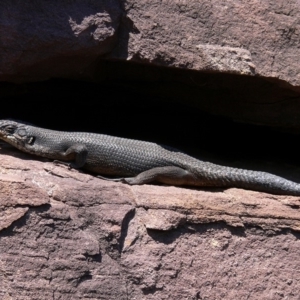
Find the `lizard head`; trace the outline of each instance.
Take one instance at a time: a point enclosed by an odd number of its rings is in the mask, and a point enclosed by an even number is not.
[[[0,139],[1,139],[7,142],[16,147],[23,147],[27,145],[32,145],[34,142],[34,137],[29,135],[26,124],[11,120],[0,120]]]

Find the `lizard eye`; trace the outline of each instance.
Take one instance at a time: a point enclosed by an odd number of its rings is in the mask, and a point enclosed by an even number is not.
[[[12,125],[8,125],[5,127],[5,131],[9,134],[14,134],[16,130],[16,127]]]

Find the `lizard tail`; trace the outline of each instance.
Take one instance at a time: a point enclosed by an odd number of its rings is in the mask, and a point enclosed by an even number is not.
[[[193,168],[192,172],[194,173],[197,179],[195,183],[199,186],[207,186],[230,187],[234,187],[254,190],[276,194],[280,194],[300,196],[300,184],[294,182],[278,176],[265,172],[247,170],[221,166],[212,164],[209,165]]]

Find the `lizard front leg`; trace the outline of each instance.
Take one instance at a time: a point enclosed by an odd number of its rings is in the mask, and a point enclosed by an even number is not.
[[[70,155],[75,154],[75,161],[71,162],[71,167],[74,168],[80,168],[84,166],[85,165],[88,153],[88,151],[85,145],[81,144],[75,144],[70,147],[69,147],[65,153],[65,155],[66,157]]]
[[[67,159],[71,157],[73,161],[69,162],[63,162],[59,160],[54,160],[54,163],[58,163],[65,164],[72,168],[76,169],[80,168],[84,166],[86,162],[88,151],[85,145],[81,144],[75,144],[70,147],[64,152],[62,154],[63,157]]]

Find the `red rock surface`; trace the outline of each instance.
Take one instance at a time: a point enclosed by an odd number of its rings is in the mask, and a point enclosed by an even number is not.
[[[198,70],[206,70],[244,74],[258,74],[263,76],[279,78],[297,86],[300,82],[300,66],[297,60],[300,54],[299,45],[300,26],[299,22],[300,6],[298,1],[227,1],[211,0],[199,1],[195,0],[187,1],[182,0],[170,1],[131,0],[126,2],[125,8],[128,17],[134,25],[129,40],[128,52],[131,58],[155,63]]]
[[[238,189],[216,190],[196,190],[155,185],[133,186],[105,181],[75,170],[69,170],[65,167],[21,153],[3,145],[0,151],[0,189],[1,193],[0,240],[1,259],[0,264],[0,299],[7,299],[273,299],[299,299],[300,252],[300,197],[280,196]]]
[[[0,6],[0,58],[1,80],[37,80],[60,76],[71,78],[90,78],[94,75],[96,62],[101,55],[108,57],[187,69],[263,76],[271,78],[278,78],[295,86],[300,86],[300,66],[298,62],[300,54],[300,29],[299,18],[300,8],[298,0],[284,1],[228,1],[210,0],[200,1],[196,0],[156,1],[151,0],[105,1],[42,1],[23,4],[14,1],[2,0]]]
[[[116,44],[116,32],[119,26],[121,10],[120,2],[107,0],[97,1],[44,1],[20,3],[5,0],[0,3],[0,51],[1,55],[0,66],[1,71],[0,80],[31,81],[54,77],[67,77],[80,78],[87,68],[101,55],[109,53]]]
[[[192,189],[150,185],[132,186],[101,180],[85,173],[27,155],[0,144],[0,299],[10,300],[71,299],[185,299],[190,300],[245,299],[299,299],[300,258],[300,197],[280,196],[238,189]],[[222,115],[231,119],[254,124],[261,124],[299,131],[300,42],[299,1],[228,1],[164,0],[42,1],[26,2],[2,0],[0,4],[0,81],[23,83],[19,85],[1,84],[0,96],[15,106],[10,110],[2,106],[1,113],[6,116],[13,113],[28,120],[30,112],[43,118],[46,106],[55,99],[67,107],[59,112],[67,122],[75,102],[84,103],[93,100],[92,107],[97,107],[97,101],[115,101],[93,92],[76,101],[68,92],[43,99],[51,85],[42,91],[37,83],[34,88],[40,97],[35,105],[24,108],[17,103],[28,103],[24,99],[30,87],[24,83],[54,78],[83,79],[91,82],[118,83],[152,95],[157,94],[216,115]],[[85,120],[94,124],[98,120],[88,115]],[[18,99],[8,97],[20,94]]]

